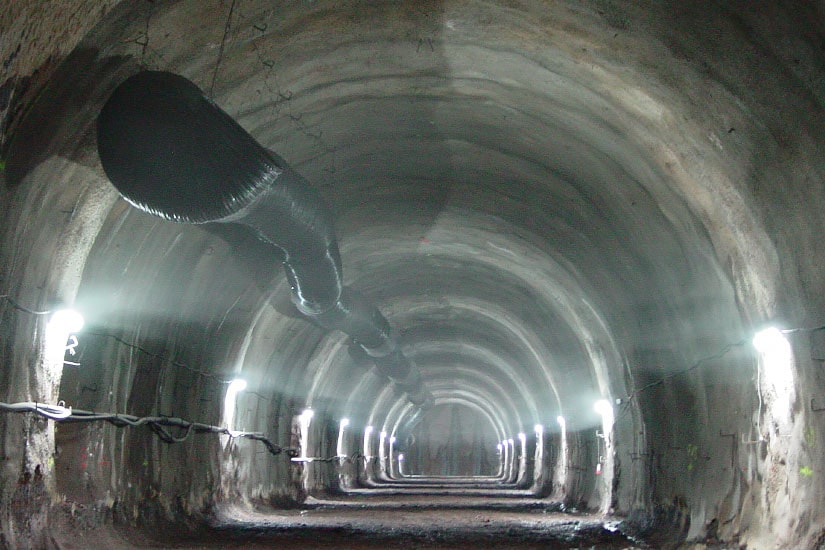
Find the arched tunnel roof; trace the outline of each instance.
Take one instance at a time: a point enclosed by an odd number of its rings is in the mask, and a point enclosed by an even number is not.
[[[822,3],[618,2],[330,2],[134,2],[125,0],[84,16],[65,52],[34,40],[17,55],[0,46],[8,72],[3,110],[3,236],[0,266],[3,325],[8,375],[0,385],[4,401],[64,400],[75,408],[194,418],[213,425],[225,420],[226,382],[240,376],[249,388],[237,397],[236,428],[267,434],[287,448],[298,435],[293,420],[308,406],[316,412],[317,453],[334,456],[336,421],[349,418],[363,447],[365,425],[395,433],[417,413],[401,389],[357,355],[346,335],[309,323],[295,310],[280,258],[245,229],[173,224],[131,208],[119,198],[99,164],[95,119],[112,91],[129,76],[147,69],[178,73],[318,190],[333,212],[345,283],[375,304],[394,329],[398,346],[415,366],[436,404],[470,408],[484,417],[501,441],[540,424],[558,438],[557,416],[567,418],[572,447],[604,427],[593,403],[604,398],[615,408],[615,479],[610,489],[567,481],[568,497],[596,509],[624,514],[664,507],[688,518],[683,539],[715,535],[708,525],[736,516],[716,534],[760,541],[767,531],[747,526],[762,521],[784,541],[814,539],[821,514],[797,502],[778,512],[768,506],[767,467],[747,462],[793,464],[788,484],[822,509],[825,493],[795,474],[825,468],[807,434],[825,434],[814,406],[822,380],[816,340],[794,340],[794,393],[789,420],[775,412],[750,335],[772,320],[788,329],[819,326],[824,317],[821,240],[825,130],[825,10]],[[85,434],[87,447],[105,448],[128,484],[93,473],[96,494],[118,494],[122,502],[140,502],[142,492],[185,493],[186,508],[204,507],[217,491],[241,500],[293,499],[286,466],[238,449],[197,467],[203,478],[183,492],[180,479],[138,474],[142,463],[163,464],[221,452],[217,440],[143,456],[118,440],[113,433]],[[39,316],[27,316],[15,303],[45,310],[63,302],[84,310],[88,331],[80,337],[80,369],[66,370],[32,334],[46,334]],[[9,37],[37,18],[60,20],[23,2]],[[42,436],[40,458],[3,446],[5,457],[25,456],[33,464],[54,451],[54,434]],[[581,461],[602,460],[599,441],[581,444]],[[75,481],[50,473],[56,491],[76,491]],[[55,62],[32,66],[38,51],[52,51]],[[734,450],[719,450],[732,433]],[[808,509],[801,524],[787,518]],[[745,495],[761,505],[744,510]]]

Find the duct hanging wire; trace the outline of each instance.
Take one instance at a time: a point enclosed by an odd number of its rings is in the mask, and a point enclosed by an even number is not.
[[[283,266],[292,290],[292,300],[300,313],[321,327],[346,332],[382,374],[390,378],[415,406],[426,409],[432,406],[433,398],[422,382],[419,370],[403,353],[387,320],[369,300],[343,284],[341,262],[331,211],[319,193],[276,154],[263,148],[233,119],[203,95],[199,87],[183,77],[168,72],[144,71],[129,78],[114,91],[98,117],[98,150],[105,173],[126,201],[145,212],[179,223],[237,224],[247,228],[283,258]]]

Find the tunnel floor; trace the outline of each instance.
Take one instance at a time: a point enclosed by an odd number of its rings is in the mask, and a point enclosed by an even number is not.
[[[68,516],[62,519],[68,523],[56,543],[58,547],[67,549],[96,547],[119,548],[172,548],[189,549],[212,548],[333,548],[365,549],[370,548],[518,548],[522,549],[543,548],[646,548],[644,544],[621,534],[621,518],[560,510],[558,503],[507,496],[493,498],[487,497],[430,494],[426,495],[349,496],[333,500],[309,499],[302,508],[264,513],[234,510],[207,528],[197,528],[195,536],[186,528],[168,528],[152,534],[123,528],[101,529],[83,525]]]

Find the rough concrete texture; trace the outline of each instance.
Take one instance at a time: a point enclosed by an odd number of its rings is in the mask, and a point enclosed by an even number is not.
[[[494,525],[486,544],[596,546],[602,525],[621,525],[610,545],[776,548],[825,547],[825,338],[819,328],[825,321],[825,254],[821,253],[825,159],[825,2],[613,1],[272,2],[253,0],[125,0],[121,2],[8,1],[0,11],[0,180],[0,402],[59,402],[77,409],[180,418],[264,434],[280,446],[302,446],[303,456],[328,458],[338,454],[341,418],[351,421],[341,437],[346,455],[367,454],[373,458],[305,463],[270,454],[256,441],[197,434],[178,444],[165,444],[147,427],[118,428],[109,424],[61,424],[26,414],[0,414],[0,547],[264,545],[334,546],[350,535],[363,547],[400,545],[405,536],[422,546],[473,547],[487,522]],[[414,412],[406,399],[351,352],[345,335],[308,324],[292,309],[281,265],[248,234],[165,222],[137,211],[118,198],[99,165],[94,128],[96,114],[117,84],[141,69],[166,70],[188,77],[265,146],[277,152],[319,189],[334,208],[346,282],[372,299],[398,331],[403,351],[416,363],[437,403],[459,411],[456,423],[426,418],[410,434],[402,428]],[[44,311],[72,304],[87,318],[71,365],[62,364],[63,346],[49,339]],[[783,368],[751,345],[753,334],[770,323],[787,330],[792,353]],[[403,477],[397,454],[405,452],[423,465],[425,477]],[[441,473],[478,473],[489,460],[497,461],[491,478],[443,478]],[[249,383],[233,404],[226,400],[227,382],[239,376]],[[612,403],[615,422],[606,422],[593,408],[599,398]],[[554,539],[571,521],[597,530]],[[297,417],[309,406],[316,414],[303,429]],[[485,434],[467,434],[464,425],[484,426]],[[551,519],[536,521],[536,510],[553,510]],[[205,542],[198,529],[218,534]],[[504,511],[498,503],[521,499]]]

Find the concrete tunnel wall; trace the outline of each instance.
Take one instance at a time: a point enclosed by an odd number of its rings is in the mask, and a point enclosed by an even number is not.
[[[821,245],[825,123],[825,4],[752,2],[365,2],[343,7],[334,2],[77,2],[17,2],[6,6],[2,29],[2,247],[0,251],[0,293],[36,311],[72,304],[87,317],[75,367],[62,367],[62,349],[46,342],[46,316],[29,314],[0,300],[0,395],[5,402],[35,401],[138,415],[163,414],[221,425],[227,379],[244,377],[250,390],[238,395],[234,429],[263,432],[283,446],[291,445],[294,418],[308,405],[316,411],[309,454],[334,455],[339,418],[392,433],[408,412],[402,395],[350,356],[345,335],[323,331],[296,317],[278,261],[261,253],[249,236],[163,222],[128,207],[106,180],[97,157],[93,122],[115,85],[142,68],[176,72],[192,80],[265,146],[277,152],[319,189],[334,209],[347,283],[370,297],[400,333],[402,346],[437,395],[480,406],[507,438],[541,423],[556,438],[558,414],[568,419],[568,477],[550,498],[632,517],[642,529],[660,524],[688,541],[714,537],[750,544],[821,544],[825,534],[825,453],[825,375],[822,331],[792,332],[792,391],[772,387],[750,339],[769,322],[789,330],[822,326],[825,283]],[[301,483],[301,468],[249,441],[203,436],[167,446],[148,431],[95,424],[58,425],[25,415],[0,415],[3,467],[1,539],[5,545],[42,541],[65,503],[146,525],[161,519],[179,523],[222,507],[300,502],[308,491],[335,490],[338,476],[331,464],[313,464],[310,483]],[[595,435],[601,424],[592,404],[602,397],[616,404],[610,487],[592,475]]]

